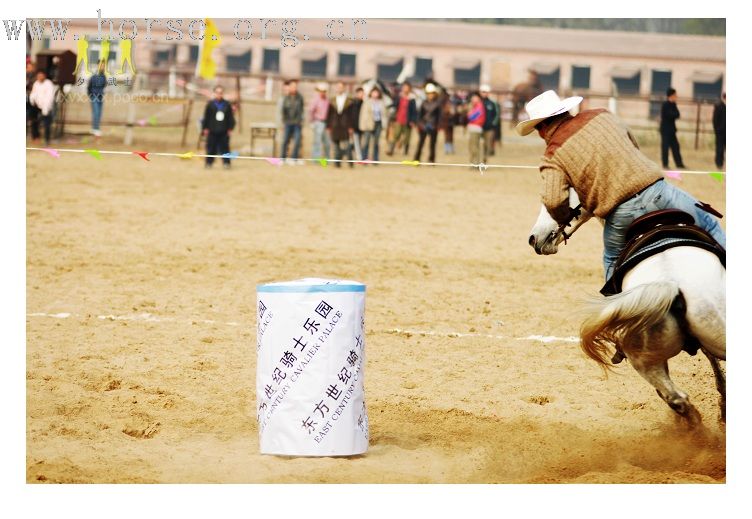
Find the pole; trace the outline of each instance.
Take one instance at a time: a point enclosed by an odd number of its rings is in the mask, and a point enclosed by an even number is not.
[[[191,97],[188,101],[188,106],[185,115],[183,123],[183,131],[181,143],[181,146],[185,146],[189,121],[190,121],[190,116],[192,109],[193,100]]]
[[[135,103],[132,102],[128,104],[128,108],[126,124],[126,129],[124,139],[124,145],[129,146],[133,143],[133,127],[135,120]]]
[[[694,149],[697,150],[699,145],[699,138],[700,122],[701,102],[699,99],[697,102],[696,119],[695,136]]]
[[[235,76],[236,82],[237,102],[238,126],[237,124],[238,129],[238,133],[242,133],[243,126],[242,119],[242,108],[241,85],[241,81],[240,74]]]

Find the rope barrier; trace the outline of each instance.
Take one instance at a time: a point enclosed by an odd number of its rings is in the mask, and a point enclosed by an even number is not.
[[[190,151],[182,153],[170,152],[127,151],[87,149],[53,148],[26,147],[26,151],[42,151],[58,159],[60,153],[85,153],[99,159],[101,155],[134,155],[148,161],[150,156],[161,157],[177,157],[182,159],[203,158],[210,157],[220,159],[265,161],[273,165],[282,166],[286,159],[278,157],[271,157],[248,155],[241,155],[235,152],[221,155],[197,153]],[[417,167],[422,166],[459,167],[478,169],[482,176],[489,169],[528,169],[539,170],[538,166],[508,164],[460,163],[422,162],[411,160],[393,161],[377,160],[366,160],[315,158],[288,159],[290,160],[317,163],[325,167],[330,163],[349,163],[361,165],[376,164]],[[680,179],[680,175],[689,174],[696,174],[709,175],[721,181],[720,176],[725,176],[726,172],[720,171],[681,170],[665,170],[666,177]]]

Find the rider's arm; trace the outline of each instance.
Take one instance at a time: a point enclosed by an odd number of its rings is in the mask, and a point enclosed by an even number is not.
[[[555,164],[551,162],[546,161],[540,166],[540,170],[543,181],[542,202],[551,216],[555,220],[559,223],[566,223],[569,219],[570,215],[569,200],[569,185],[566,174]]]

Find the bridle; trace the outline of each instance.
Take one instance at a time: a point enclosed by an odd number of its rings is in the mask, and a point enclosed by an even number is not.
[[[581,204],[578,204],[575,208],[571,208],[569,216],[566,222],[560,224],[556,230],[551,234],[551,239],[555,239],[557,236],[561,235],[563,239],[566,246],[567,241],[572,235],[574,233],[567,233],[566,228],[572,225],[572,221],[579,217],[581,214]]]

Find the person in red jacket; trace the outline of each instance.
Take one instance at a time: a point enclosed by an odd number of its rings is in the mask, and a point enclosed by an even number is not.
[[[473,93],[470,102],[470,107],[467,118],[467,130],[469,137],[470,163],[475,164],[480,163],[480,143],[483,136],[483,127],[485,122],[486,112],[481,97],[478,93]]]

